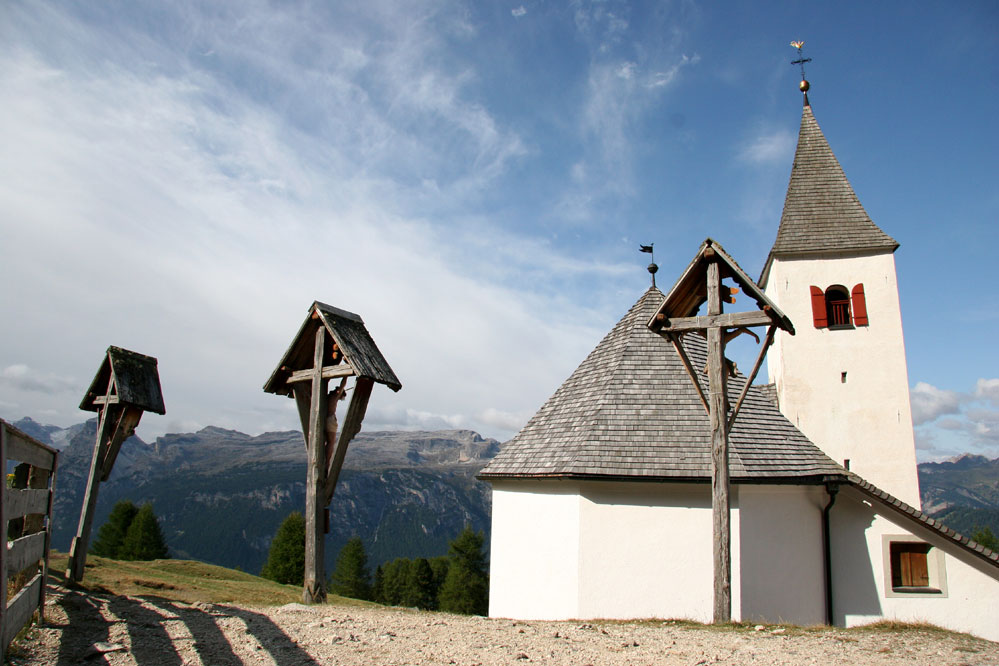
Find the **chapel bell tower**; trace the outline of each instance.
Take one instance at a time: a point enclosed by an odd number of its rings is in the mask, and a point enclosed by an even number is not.
[[[844,174],[815,119],[808,100],[808,81],[801,81],[804,104],[797,147],[777,236],[759,280],[767,296],[793,320],[798,335],[779,334],[768,356],[768,375],[775,384],[780,410],[825,453],[880,488],[917,508],[920,504],[904,342],[893,253],[900,246],[870,219]]]

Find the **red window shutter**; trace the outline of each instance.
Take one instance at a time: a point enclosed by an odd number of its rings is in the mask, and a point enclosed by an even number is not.
[[[865,326],[869,325],[866,306],[866,299],[863,284],[861,283],[854,286],[852,290],[852,300],[854,321],[854,325],[859,326]]]
[[[828,322],[825,299],[825,293],[818,287],[810,286],[814,326],[817,328],[824,328],[828,326]]]

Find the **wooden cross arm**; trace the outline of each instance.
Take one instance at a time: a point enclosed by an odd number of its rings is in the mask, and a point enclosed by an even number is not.
[[[323,366],[321,377],[327,379],[353,376],[355,373],[354,369],[347,363],[343,363],[335,366]],[[292,372],[287,381],[289,383],[312,381],[314,372],[312,368]]]
[[[773,322],[769,314],[763,311],[750,311],[748,312],[730,313],[666,319],[662,314],[662,325],[657,329],[664,332],[682,332],[700,330],[712,328],[735,328],[753,326],[763,326],[772,324]]]

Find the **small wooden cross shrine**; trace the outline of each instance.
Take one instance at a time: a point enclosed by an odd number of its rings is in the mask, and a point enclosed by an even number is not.
[[[324,563],[325,534],[329,532],[328,509],[349,443],[360,429],[374,382],[380,382],[395,391],[401,390],[401,384],[370,336],[360,316],[316,301],[310,306],[309,315],[264,387],[265,392],[295,397],[308,455],[305,521],[306,525],[305,573],[303,599],[305,603],[322,603],[326,598]],[[348,377],[354,377],[353,394],[338,438],[336,412],[337,403],[346,396]],[[328,392],[329,379],[340,379],[339,386]]]
[[[89,540],[98,496],[99,483],[108,480],[122,443],[134,433],[144,411],[149,411],[162,415],[166,413],[158,375],[157,359],[118,347],[110,346],[79,408],[98,413],[98,422],[94,452],[77,532],[71,544],[67,578],[77,582],[83,578]]]
[[[778,328],[794,334],[793,324],[763,293],[758,286],[716,242],[709,238],[704,241],[697,253],[649,323],[649,328],[669,340],[676,350],[709,416],[712,452],[712,491],[714,562],[714,595],[713,618],[716,623],[730,622],[731,618],[731,582],[729,448],[728,436],[744,400]],[[751,373],[730,413],[727,400],[725,345],[728,340],[743,333],[756,326],[768,326],[766,337]],[[709,388],[707,398],[681,341],[683,335],[693,331],[707,338]],[[739,288],[756,301],[759,310],[724,314],[723,303],[734,303]],[[739,287],[734,288],[721,284],[724,279],[732,279]],[[707,313],[697,317],[698,309],[707,302]]]

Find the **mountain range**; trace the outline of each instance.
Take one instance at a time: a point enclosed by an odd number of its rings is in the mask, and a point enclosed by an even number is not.
[[[211,426],[194,433],[167,434],[148,444],[136,436],[124,443],[110,478],[100,486],[94,537],[116,501],[152,502],[172,554],[257,573],[265,562],[271,538],[286,515],[304,507],[306,450],[300,431],[271,432],[255,436]],[[360,432],[351,443],[330,509],[331,527],[326,553],[328,571],[344,543],[355,534],[363,539],[371,567],[398,557],[430,557],[447,553],[448,543],[466,524],[490,536],[490,488],[474,477],[499,450],[501,443],[465,429],[429,432]],[[918,465],[923,511],[968,536],[984,526],[999,534],[999,460],[966,454],[945,462]],[[53,547],[66,551],[76,529],[96,432],[96,419],[64,429],[24,418],[13,425],[61,451],[53,523]]]
[[[301,431],[273,432],[255,436],[211,426],[194,433],[168,434],[149,444],[134,436],[123,444],[110,478],[100,485],[92,540],[117,501],[127,499],[137,504],[152,502],[173,556],[259,572],[266,558],[271,540],[282,520],[294,510],[302,511],[305,503],[306,453]],[[355,534],[363,538],[372,570],[376,564],[400,557],[430,557],[447,553],[448,544],[466,525],[489,534],[489,487],[474,476],[499,451],[499,442],[466,430],[430,432],[360,432],[351,443],[330,509],[331,533],[325,546],[328,571],[341,547]],[[13,425],[44,442],[61,448],[53,522],[53,547],[66,551],[76,530],[96,434],[96,419],[64,430],[23,419]]]

